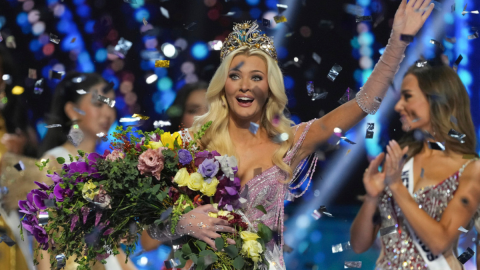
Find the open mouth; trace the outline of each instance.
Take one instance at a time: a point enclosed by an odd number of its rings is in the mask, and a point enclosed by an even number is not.
[[[254,100],[253,98],[243,97],[238,97],[236,98],[239,103],[244,104],[251,104]]]

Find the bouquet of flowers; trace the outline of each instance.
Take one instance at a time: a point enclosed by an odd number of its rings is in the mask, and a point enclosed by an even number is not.
[[[48,171],[47,175],[53,182],[52,186],[36,182],[39,188],[31,191],[25,200],[19,201],[19,207],[23,213],[21,234],[24,229],[34,236],[39,245],[35,249],[35,258],[40,249],[49,250],[51,267],[60,268],[70,256],[76,255],[75,261],[79,264],[78,269],[90,269],[91,264],[99,260],[104,263],[106,258],[112,254],[116,255],[121,241],[127,242],[126,256],[135,252],[135,242],[143,228],[153,224],[158,224],[169,215],[168,209],[173,206],[173,200],[168,194],[173,178],[179,170],[178,166],[179,162],[185,162],[186,155],[195,144],[187,145],[184,150],[180,133],[171,134],[160,129],[151,132],[133,131],[131,127],[125,130],[120,126],[113,135],[116,139],[103,155],[78,151],[79,155],[75,157],[70,156],[70,163],[66,165],[65,158],[58,158],[57,162],[64,165],[60,172]],[[211,123],[207,123],[195,137],[199,138]],[[36,164],[42,170],[50,160],[46,160]]]

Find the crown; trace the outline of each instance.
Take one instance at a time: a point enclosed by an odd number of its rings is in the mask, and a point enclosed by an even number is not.
[[[277,55],[275,47],[272,39],[268,37],[258,29],[259,25],[254,21],[252,22],[248,21],[243,23],[236,23],[233,28],[233,32],[229,34],[222,46],[220,57],[221,61],[232,52],[237,49],[241,47],[245,46],[249,48],[254,48],[262,50],[276,61],[277,61]]]

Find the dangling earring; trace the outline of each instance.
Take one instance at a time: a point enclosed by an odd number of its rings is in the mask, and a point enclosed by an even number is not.
[[[224,95],[223,98],[221,100],[222,106],[225,107],[226,107],[226,105],[224,101]]]
[[[77,119],[73,119],[75,120],[72,120],[72,124],[68,136],[67,134],[67,138],[76,148],[82,142],[84,138],[84,134],[83,133],[79,128],[77,124]]]

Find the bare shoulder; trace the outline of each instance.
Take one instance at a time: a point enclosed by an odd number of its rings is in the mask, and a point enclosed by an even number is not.
[[[476,182],[479,184],[480,184],[480,160],[476,159],[478,160],[471,161],[465,168],[462,174],[462,178],[475,181]]]
[[[308,123],[304,122],[297,125],[292,126],[292,131],[294,134],[294,142],[297,142],[301,135],[305,129],[307,124]]]

